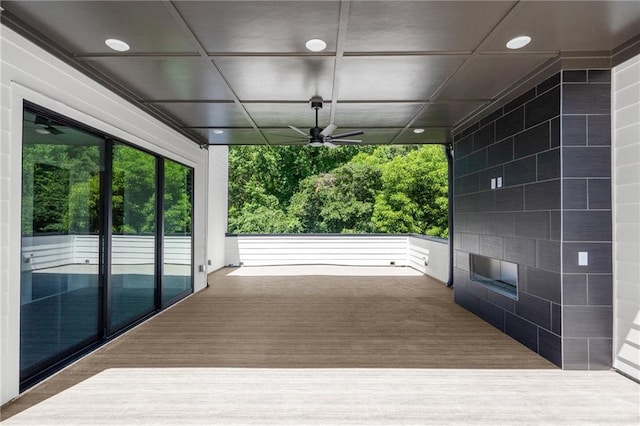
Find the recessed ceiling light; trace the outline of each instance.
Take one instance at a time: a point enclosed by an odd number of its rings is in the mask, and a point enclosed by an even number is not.
[[[531,37],[524,35],[523,36],[519,36],[514,38],[507,42],[506,47],[510,49],[519,49],[527,45],[531,42]]]
[[[219,135],[224,133],[224,130],[220,129],[215,129],[214,128],[213,133]]]
[[[414,133],[419,134],[424,133],[425,129],[421,128],[417,128],[413,130]]]
[[[327,47],[326,42],[320,39],[311,39],[307,41],[305,45],[307,49],[314,52],[318,52],[322,51]]]
[[[123,52],[127,51],[131,48],[130,47],[126,42],[116,39],[107,39],[106,41],[105,39],[105,44],[110,48],[114,50],[119,52]]]

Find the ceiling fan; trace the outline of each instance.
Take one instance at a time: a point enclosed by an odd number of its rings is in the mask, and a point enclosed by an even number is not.
[[[313,147],[320,147],[325,146],[331,148],[335,148],[339,145],[356,145],[362,142],[361,140],[349,139],[345,139],[343,138],[365,134],[362,130],[347,132],[334,135],[333,133],[337,128],[338,126],[332,123],[323,129],[318,126],[318,111],[323,107],[323,99],[318,96],[313,96],[310,101],[311,107],[315,112],[315,127],[311,128],[308,134],[296,127],[289,125],[288,127],[306,138],[299,142],[303,142]]]
[[[35,122],[36,127],[35,131],[40,134],[46,135],[47,134],[57,135],[65,133],[53,126],[54,122],[40,115],[36,115]]]

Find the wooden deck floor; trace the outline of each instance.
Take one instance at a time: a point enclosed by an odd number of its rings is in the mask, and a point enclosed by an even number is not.
[[[452,292],[441,283],[424,276],[408,273],[401,268],[368,269],[368,276],[347,268],[331,270],[333,275],[299,275],[296,268],[271,269],[268,276],[242,273],[242,269],[222,269],[209,277],[209,287],[127,333],[29,391],[1,411],[3,420],[109,368],[225,367],[278,368],[363,368],[526,369],[555,369],[555,366],[454,303]],[[287,272],[278,276],[277,270]]]

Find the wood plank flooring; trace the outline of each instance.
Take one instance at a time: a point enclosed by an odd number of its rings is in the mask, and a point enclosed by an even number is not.
[[[7,418],[107,369],[114,368],[228,367],[259,368],[334,368],[543,369],[555,369],[555,366],[454,303],[452,291],[441,283],[403,268],[280,268],[267,269],[257,276],[250,268],[220,270],[209,277],[210,286],[134,329],[42,383],[2,409],[1,418]],[[304,275],[310,272],[323,275]]]

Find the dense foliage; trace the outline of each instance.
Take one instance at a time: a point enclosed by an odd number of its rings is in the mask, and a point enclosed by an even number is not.
[[[385,146],[342,147],[338,149],[315,149],[304,147],[234,146],[229,149],[229,211],[228,232],[233,233],[416,233],[444,237],[448,236],[447,162],[441,145]]]
[[[23,175],[22,232],[24,236],[53,233],[62,234],[99,234],[101,227],[101,173],[104,169],[102,147],[96,144],[78,145],[66,145],[63,138],[57,138],[55,144],[25,144],[23,151]],[[151,234],[155,231],[156,209],[155,195],[156,185],[156,159],[151,155],[137,149],[120,144],[115,144],[113,154],[111,210],[112,209],[113,234]],[[191,169],[165,159],[164,164],[164,235],[187,234],[191,233]]]

